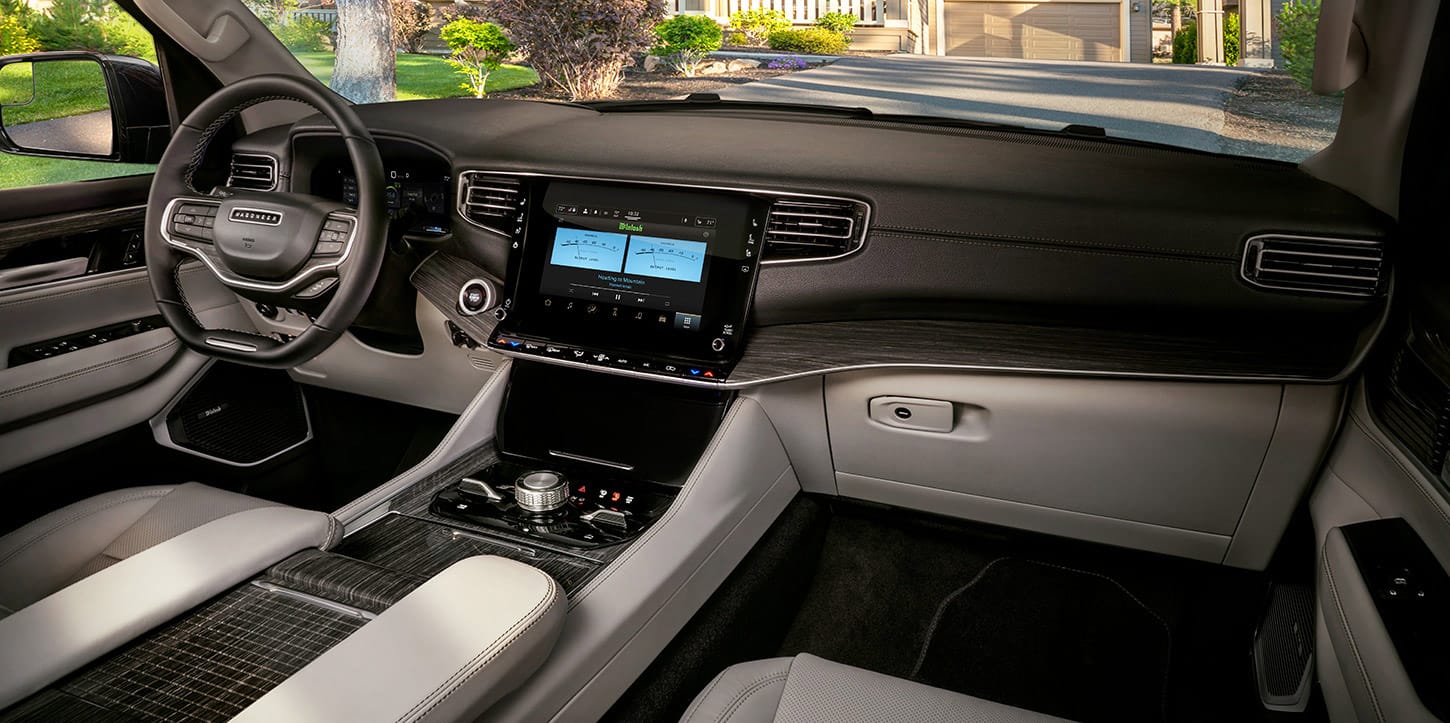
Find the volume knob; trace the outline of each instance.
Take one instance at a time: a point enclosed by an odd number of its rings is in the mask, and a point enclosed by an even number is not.
[[[515,502],[524,510],[535,512],[548,512],[562,507],[567,501],[568,496],[567,483],[563,475],[557,472],[542,470],[528,473],[517,479],[514,486]]]

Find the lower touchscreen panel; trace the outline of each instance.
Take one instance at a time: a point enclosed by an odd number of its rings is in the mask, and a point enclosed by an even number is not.
[[[511,260],[505,303],[506,317],[489,343],[496,348],[636,371],[721,381],[737,357],[756,274],[756,262],[768,204],[749,195],[667,190],[646,187],[553,181],[535,190],[527,235]]]

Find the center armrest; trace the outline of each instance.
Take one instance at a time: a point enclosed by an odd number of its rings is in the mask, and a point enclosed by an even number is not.
[[[496,556],[476,556],[457,562],[428,581],[244,710],[234,721],[449,721],[472,720],[528,678],[547,658],[561,630],[567,606],[565,593],[551,577],[534,567]]]

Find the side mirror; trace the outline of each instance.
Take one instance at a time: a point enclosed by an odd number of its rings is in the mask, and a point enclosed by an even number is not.
[[[160,70],[147,61],[130,57],[66,51],[0,57],[0,151],[12,154],[134,163],[157,163],[172,133]]]

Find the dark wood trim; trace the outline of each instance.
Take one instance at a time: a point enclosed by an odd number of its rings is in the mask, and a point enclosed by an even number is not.
[[[0,223],[0,258],[10,251],[33,242],[121,226],[144,224],[145,206],[141,205],[52,215]]]

